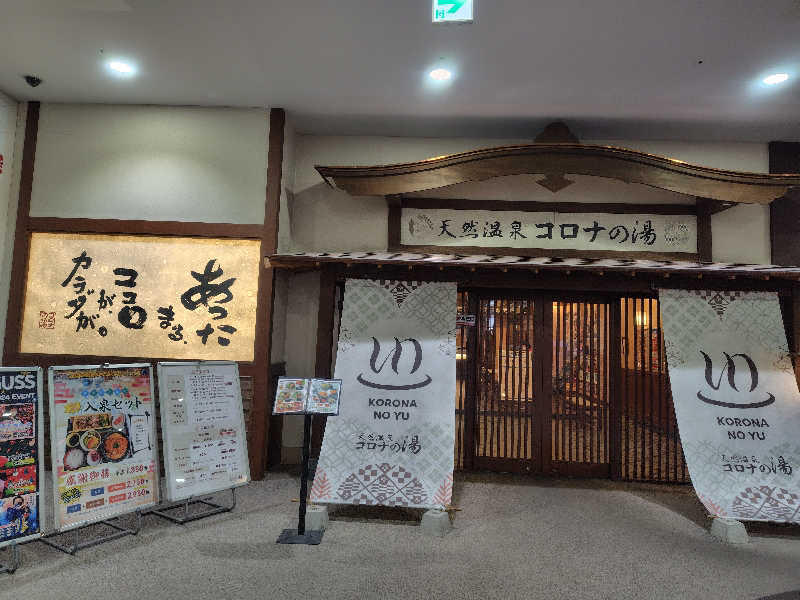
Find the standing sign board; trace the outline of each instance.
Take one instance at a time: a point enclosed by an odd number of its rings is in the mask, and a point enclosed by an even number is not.
[[[248,455],[238,367],[235,362],[213,362],[159,363],[158,370],[166,481],[166,494],[169,502],[225,490],[247,484],[250,480]]]
[[[348,280],[346,284],[336,364],[336,378],[341,379],[348,395],[338,418],[327,423],[311,496],[313,502],[433,508],[445,508],[451,501],[454,460],[456,373],[455,319],[457,312],[457,291],[455,283],[431,283],[391,281]]]
[[[304,414],[304,422],[300,500],[297,529],[284,529],[276,543],[289,544],[304,544],[317,545],[322,541],[323,530],[306,531],[305,523],[308,492],[308,482],[310,467],[310,450],[312,415],[335,416],[339,414],[342,386],[342,380],[283,378],[278,380],[273,411],[274,415],[289,414]]]
[[[37,367],[0,368],[0,546],[11,544],[40,537],[43,514],[41,467],[43,463],[43,414],[42,397],[43,381],[42,370]]]
[[[156,504],[158,500],[158,474],[152,367],[147,364],[50,367],[49,386],[51,429],[51,453],[54,488],[55,526],[62,531],[133,512]]]
[[[660,290],[659,294],[670,380],[682,445],[692,482],[698,496],[711,515],[744,520],[800,523],[800,396],[790,358],[777,293],[698,290]]]

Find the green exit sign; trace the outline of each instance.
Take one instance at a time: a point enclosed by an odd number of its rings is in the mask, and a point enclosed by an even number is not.
[[[459,23],[472,22],[474,19],[474,0],[433,0],[433,23]]]

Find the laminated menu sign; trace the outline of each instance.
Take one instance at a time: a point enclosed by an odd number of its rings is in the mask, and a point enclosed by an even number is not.
[[[232,488],[248,483],[250,479],[248,454],[239,375],[236,362],[159,363],[158,368],[165,464],[167,500],[173,501]]]
[[[342,380],[279,378],[277,388],[273,414],[277,415],[284,414],[307,414],[338,415],[341,395]]]
[[[55,525],[60,531],[121,515],[156,504],[158,500],[158,476],[152,368],[147,364],[53,367],[49,371],[49,384],[51,427],[51,450],[54,484]]]
[[[34,367],[26,368],[15,367],[11,368],[0,368],[0,547],[41,536],[42,511],[40,466],[43,462],[42,391],[42,370]]]

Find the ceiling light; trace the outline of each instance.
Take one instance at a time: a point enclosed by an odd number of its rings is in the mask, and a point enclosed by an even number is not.
[[[452,76],[451,71],[442,68],[438,68],[433,70],[429,74],[430,78],[437,81],[444,81],[449,80]]]
[[[134,74],[136,70],[134,66],[130,63],[122,61],[117,60],[107,63],[108,68],[115,74],[125,76],[130,76]]]
[[[775,73],[777,74],[772,74],[766,77],[762,80],[764,84],[773,85],[785,82],[790,76],[786,73]]]

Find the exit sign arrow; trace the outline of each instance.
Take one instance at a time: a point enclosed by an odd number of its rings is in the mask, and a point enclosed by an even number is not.
[[[465,4],[466,0],[437,0],[438,7],[451,5],[451,8],[447,11],[449,14],[453,14],[457,13],[460,8]]]

